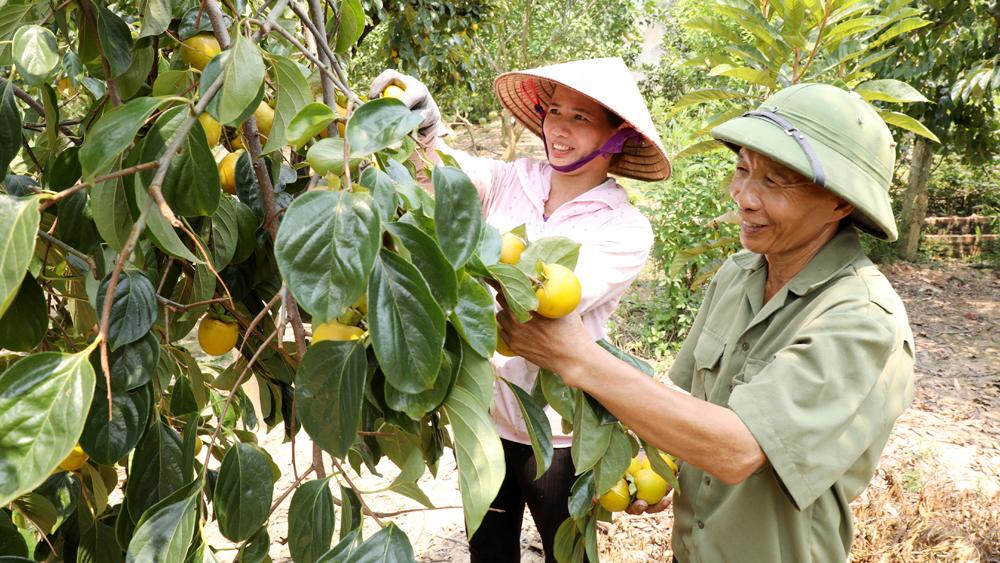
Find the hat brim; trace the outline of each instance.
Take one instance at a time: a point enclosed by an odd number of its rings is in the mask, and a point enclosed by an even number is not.
[[[606,105],[582,92],[558,81],[521,72],[509,72],[501,75],[494,81],[494,90],[502,106],[510,112],[516,119],[536,136],[541,137],[542,129],[542,118],[536,110],[534,101],[530,99],[532,94],[536,95],[543,108],[547,107],[557,86],[567,88],[596,102],[604,107]],[[623,116],[608,108],[639,132],[642,136],[641,140],[631,140],[626,143],[618,158],[609,170],[610,174],[622,176],[644,181],[655,181],[668,179],[672,171],[664,150],[646,134]]]
[[[853,162],[816,139],[806,136],[819,157],[826,175],[826,188],[854,206],[855,210],[851,217],[857,227],[877,237],[891,242],[899,238],[888,193],[879,182],[870,176]],[[725,143],[735,150],[743,147],[763,155],[798,172],[807,178],[813,178],[813,172],[808,160],[799,144],[782,129],[764,120],[751,117],[738,117],[711,130],[711,136]]]

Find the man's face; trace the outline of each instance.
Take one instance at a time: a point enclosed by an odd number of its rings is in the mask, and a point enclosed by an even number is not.
[[[739,158],[730,188],[730,194],[739,207],[741,244],[747,249],[760,254],[775,257],[796,252],[817,239],[827,226],[840,220],[844,215],[844,202],[834,193],[815,184],[797,172],[762,155],[744,148],[739,151]]]

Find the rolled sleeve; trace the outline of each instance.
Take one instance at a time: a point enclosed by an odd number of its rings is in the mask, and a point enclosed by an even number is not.
[[[803,326],[794,342],[780,351],[767,363],[748,360],[742,382],[736,385],[729,398],[729,407],[741,418],[760,445],[799,511],[810,505],[846,473],[886,430],[899,414],[886,408],[891,383],[884,380],[893,376],[887,368],[891,355],[903,345],[891,318],[872,304],[847,312],[827,312]]]

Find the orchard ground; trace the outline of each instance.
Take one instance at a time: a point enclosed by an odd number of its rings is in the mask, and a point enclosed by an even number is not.
[[[927,265],[898,264],[882,268],[907,305],[917,348],[915,401],[897,422],[872,484],[852,505],[856,519],[852,561],[1000,561],[1000,270],[972,268],[961,263],[935,263]],[[435,478],[427,474],[419,484],[438,510],[425,510],[416,502],[390,491],[364,496],[371,509],[384,514],[419,509],[390,518],[409,535],[418,562],[461,562],[469,559],[453,454],[446,450]],[[660,515],[616,516],[615,522],[598,527],[602,562],[670,561],[670,512]],[[283,476],[275,486],[275,498],[295,481],[292,450],[279,427],[270,432],[259,429],[259,441],[280,468]],[[470,148],[473,142],[483,156],[499,157],[498,127],[457,131],[455,146]],[[275,562],[290,561],[286,543],[288,498],[282,502],[270,524],[271,556]],[[397,471],[387,459],[378,467],[383,476],[350,474],[357,487],[365,492],[386,488]],[[522,562],[542,562],[541,543],[529,516],[525,515],[522,538]],[[294,464],[301,471],[311,461],[311,442],[303,431],[296,437]],[[653,273],[651,265],[633,288],[631,299],[644,299]],[[525,132],[519,154],[539,154],[540,146]],[[652,358],[662,378],[670,364],[670,358]],[[213,547],[227,543],[214,528],[207,530]],[[379,529],[374,519],[366,517],[365,536]],[[632,313],[618,322],[642,323]],[[234,552],[222,552],[219,556],[228,560]],[[628,350],[628,341],[618,343]]]

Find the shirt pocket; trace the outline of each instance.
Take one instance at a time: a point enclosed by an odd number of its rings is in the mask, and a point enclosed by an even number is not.
[[[725,348],[725,341],[708,330],[703,330],[693,352],[695,371],[692,383],[691,392],[693,396],[703,399],[707,398],[708,390],[712,389],[718,376],[722,358]]]

